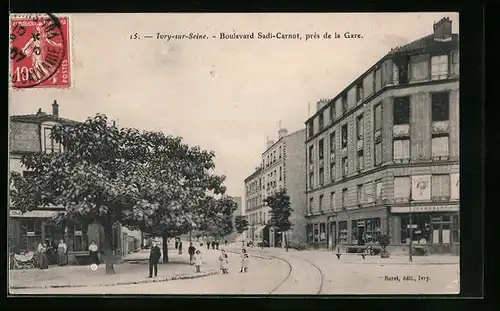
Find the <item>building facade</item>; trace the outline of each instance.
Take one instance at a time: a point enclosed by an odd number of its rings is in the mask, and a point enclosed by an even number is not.
[[[262,155],[262,162],[260,167],[245,180],[246,192],[246,206],[245,213],[250,223],[249,236],[251,240],[256,240],[272,247],[284,247],[284,240],[281,234],[270,225],[270,209],[264,202],[265,198],[280,189],[285,188],[290,198],[291,208],[293,209],[290,219],[292,223],[292,227],[288,233],[288,240],[291,245],[305,242],[305,186],[304,182],[305,174],[305,156],[303,148],[305,139],[305,130],[300,130],[290,134],[286,129],[279,129],[277,142],[268,139],[266,151]]]
[[[315,247],[335,249],[341,245],[356,245],[361,237],[366,242],[375,242],[379,234],[389,234],[391,238],[390,252],[407,252],[411,232],[413,243],[431,253],[458,253],[460,243],[459,204],[459,34],[452,34],[450,19],[444,18],[433,25],[434,32],[430,35],[393,50],[384,57],[330,101],[318,104],[318,111],[306,121],[307,135],[306,145],[307,159],[307,236],[308,244]]]
[[[64,239],[68,246],[68,256],[71,263],[77,262],[77,257],[87,255],[90,241],[95,241],[101,249],[104,244],[104,233],[102,227],[97,223],[85,224],[75,219],[67,219],[63,222],[57,221],[57,216],[66,211],[63,206],[40,207],[24,213],[11,204],[9,208],[8,231],[9,252],[18,253],[28,251],[35,251],[40,242],[58,243],[59,239]],[[45,152],[49,153],[63,152],[63,146],[50,138],[52,129],[56,124],[71,125],[77,124],[77,122],[59,117],[59,106],[55,100],[52,106],[52,114],[48,114],[39,109],[38,114],[10,116],[9,148],[9,171],[17,171],[25,176],[31,173],[21,164],[21,159],[24,154],[36,152]],[[128,248],[124,249],[124,235],[121,226],[116,226],[114,230],[113,246],[115,250],[120,249],[123,255],[128,254]]]

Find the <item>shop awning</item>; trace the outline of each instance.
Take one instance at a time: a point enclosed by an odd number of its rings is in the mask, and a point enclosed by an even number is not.
[[[54,218],[58,216],[60,214],[64,214],[65,212],[66,211],[56,210],[37,210],[27,211],[23,213],[19,210],[15,210],[11,209],[9,215],[10,213],[10,217],[29,218]]]
[[[459,210],[459,205],[436,205],[430,206],[424,205],[426,206],[420,205],[412,205],[411,208],[411,212],[413,213],[426,212],[458,212]],[[391,213],[408,213],[410,212],[410,208],[409,206],[397,207],[393,206],[392,208],[391,206]]]
[[[267,225],[262,225],[258,227],[257,227],[255,231],[256,234],[261,232],[262,231],[263,231],[266,226]]]

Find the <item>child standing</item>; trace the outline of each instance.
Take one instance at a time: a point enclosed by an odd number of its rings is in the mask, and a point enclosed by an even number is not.
[[[195,264],[197,273],[201,272],[202,259],[202,255],[200,250],[196,250],[194,257]]]
[[[248,264],[249,257],[247,251],[246,253],[246,249],[242,249],[240,256],[241,256],[241,268],[240,272],[247,272]]]
[[[223,274],[227,274],[228,272],[228,256],[225,251],[226,250],[222,250],[221,253],[221,255],[219,257],[220,266],[220,270],[221,270]]]

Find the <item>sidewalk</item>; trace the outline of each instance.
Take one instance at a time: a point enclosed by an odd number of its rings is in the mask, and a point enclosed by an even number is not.
[[[169,263],[158,265],[158,278],[147,279],[149,272],[149,262],[148,264],[149,251],[146,250],[130,254],[125,257],[123,263],[115,265],[116,274],[112,275],[106,275],[104,264],[100,264],[98,271],[91,271],[87,265],[81,266],[51,266],[45,270],[36,269],[24,270],[9,270],[9,284],[11,289],[34,288],[78,287],[95,286],[107,286],[133,284],[160,282],[181,279],[186,279],[202,277],[218,273],[219,265],[217,259],[221,252],[214,250],[202,250],[204,264],[200,273],[195,273],[195,266],[189,264],[189,257],[187,250],[183,251],[183,255],[179,255],[175,249],[169,245]]]

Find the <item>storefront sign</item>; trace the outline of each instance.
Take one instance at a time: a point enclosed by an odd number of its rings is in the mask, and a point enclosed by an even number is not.
[[[75,236],[82,236],[82,231],[75,231]]]
[[[411,212],[415,213],[422,212],[458,212],[459,210],[459,206],[457,205],[446,205],[442,206],[412,206],[411,208]],[[408,213],[410,212],[410,208],[409,206],[405,206],[403,207],[391,207],[391,213]]]
[[[45,210],[40,210],[28,211],[24,213],[23,213],[19,210],[12,210],[11,208],[10,213],[10,217],[16,217],[37,218],[49,218],[57,216],[58,214],[62,212],[63,211]]]
[[[27,232],[27,236],[31,237],[35,236],[35,232]]]
[[[412,176],[412,199],[418,201],[426,200],[430,200],[431,196],[431,176],[429,175],[415,175],[417,176]]]
[[[460,197],[460,175],[458,174],[451,174],[450,177],[451,189],[450,198],[453,200],[458,200]]]

